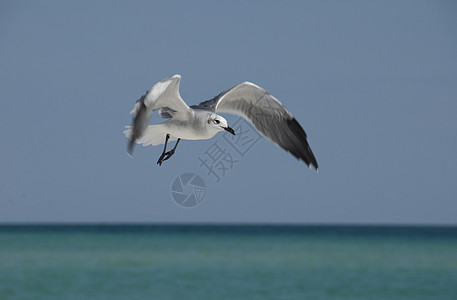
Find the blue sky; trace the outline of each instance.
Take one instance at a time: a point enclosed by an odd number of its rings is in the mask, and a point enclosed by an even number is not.
[[[457,37],[457,4],[453,1],[216,1],[3,1],[0,5],[0,127],[3,131],[0,153],[0,222],[210,222],[414,224],[457,224]],[[122,133],[123,127],[132,121],[129,112],[138,98],[156,82],[177,73],[182,74],[181,95],[190,104],[206,100],[242,81],[249,80],[265,88],[282,102],[303,126],[321,169],[316,173],[264,138],[260,140],[217,182],[200,165],[199,159],[214,142],[227,146],[221,133],[213,140],[181,143],[174,157],[160,167],[155,164],[163,147],[137,147],[133,159],[126,155],[126,140]],[[207,186],[205,199],[197,207],[185,209],[173,202],[170,193],[172,181],[185,171],[199,174]],[[233,124],[238,118],[227,116]]]

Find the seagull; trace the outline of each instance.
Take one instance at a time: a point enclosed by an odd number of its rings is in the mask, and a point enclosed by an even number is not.
[[[280,101],[262,88],[250,82],[243,82],[221,93],[212,99],[202,102],[197,105],[188,106],[181,97],[179,91],[181,76],[177,74],[157,83],[138,100],[130,113],[133,114],[133,126],[125,126],[124,134],[129,140],[127,152],[131,157],[135,143],[143,146],[164,144],[163,151],[156,164],[160,165],[174,155],[180,139],[191,140],[201,140],[213,138],[218,132],[228,132],[235,135],[235,131],[228,125],[226,119],[217,113],[228,113],[240,116],[252,123],[257,130],[273,142],[307,164],[309,168],[314,167],[318,172],[318,165],[315,157],[307,141],[307,135],[301,126],[289,111],[282,105]],[[152,113],[158,109],[161,118],[169,119],[159,125],[149,125]],[[177,140],[171,151],[166,151],[168,142]]]

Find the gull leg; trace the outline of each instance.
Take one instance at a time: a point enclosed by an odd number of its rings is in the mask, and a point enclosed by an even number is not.
[[[172,150],[169,151],[164,154],[166,155],[165,158],[163,158],[162,162],[169,159],[175,152],[175,151],[180,140],[180,139],[179,137],[175,145]]]
[[[159,163],[160,167],[162,163],[165,159],[163,158],[167,155],[166,150],[167,144],[170,137],[169,133],[168,135],[167,133],[166,137],[163,151],[157,162],[158,165]]]

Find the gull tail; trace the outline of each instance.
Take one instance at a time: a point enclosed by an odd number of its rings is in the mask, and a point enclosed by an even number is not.
[[[163,124],[156,125],[150,125],[143,131],[141,136],[138,137],[134,136],[133,126],[125,126],[126,130],[122,133],[130,140],[128,146],[128,151],[129,155],[133,155],[132,154],[134,144],[141,144],[144,146],[152,145],[153,146],[164,144],[167,133],[167,127]],[[171,135],[169,141],[173,141],[177,139]]]

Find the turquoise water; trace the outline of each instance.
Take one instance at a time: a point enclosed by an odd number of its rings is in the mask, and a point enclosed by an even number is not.
[[[416,299],[457,299],[457,228],[353,227],[238,226],[21,226],[0,226],[0,299]]]

